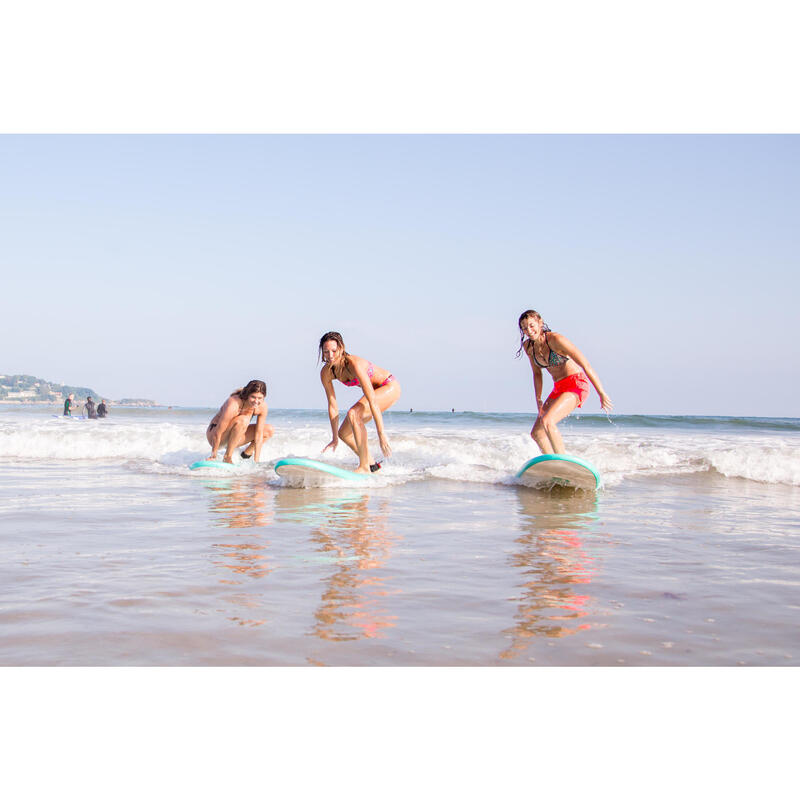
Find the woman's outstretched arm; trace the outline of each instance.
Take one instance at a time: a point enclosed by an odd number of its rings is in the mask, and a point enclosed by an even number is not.
[[[322,453],[331,448],[335,451],[339,441],[338,435],[339,423],[339,414],[337,401],[330,367],[327,363],[323,367],[320,373],[320,378],[326,394],[328,405],[328,412],[332,433],[332,441],[323,449]]]
[[[601,402],[601,408],[606,411],[610,411],[614,407],[609,397],[605,392],[599,377],[593,369],[588,360],[576,346],[564,336],[559,334],[551,333],[549,336],[550,347],[557,353],[570,357],[585,373],[597,392]]]

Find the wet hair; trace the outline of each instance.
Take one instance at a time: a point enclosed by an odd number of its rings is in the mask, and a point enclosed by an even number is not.
[[[243,401],[247,400],[249,396],[255,393],[262,393],[266,398],[267,390],[266,384],[263,380],[254,379],[250,381],[243,387],[233,391],[230,396],[236,396]]]
[[[551,330],[549,326],[543,321],[542,317],[536,310],[528,309],[521,314],[518,321],[518,325],[520,332],[520,345],[515,357],[520,357],[522,351],[528,352],[527,345],[530,340],[526,336],[522,328],[523,324],[527,319],[532,318],[536,319],[541,323],[543,332],[550,332]]]
[[[340,333],[335,331],[328,331],[320,339],[318,351],[318,362],[323,359],[323,346],[328,341],[332,341],[336,342],[343,355],[346,367],[349,363],[349,354],[348,354],[342,337]],[[331,365],[331,366],[331,371],[335,378],[336,376]]]

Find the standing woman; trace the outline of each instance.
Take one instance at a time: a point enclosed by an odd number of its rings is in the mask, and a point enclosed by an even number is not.
[[[266,423],[268,409],[265,402],[266,390],[266,382],[259,380],[251,380],[246,386],[231,393],[210,422],[206,432],[207,439],[212,448],[210,460],[215,460],[220,446],[226,446],[225,463],[232,463],[233,452],[242,444],[247,443],[247,447],[241,453],[242,458],[249,458],[255,453],[255,462],[259,461],[262,444],[274,434],[274,428]],[[251,421],[255,417],[255,424]]]
[[[400,397],[401,389],[399,382],[386,370],[375,365],[363,358],[347,353],[341,334],[331,331],[322,336],[319,343],[319,355],[324,363],[320,375],[328,402],[328,410],[332,433],[332,441],[323,449],[336,448],[340,439],[359,456],[359,464],[355,472],[368,473],[380,469],[380,463],[370,463],[366,425],[370,419],[374,419],[380,446],[385,457],[391,456],[391,449],[384,431],[382,413],[394,404]],[[360,386],[364,395],[348,410],[344,423],[339,427],[339,413],[333,382],[334,378],[347,386]]]
[[[576,408],[580,408],[589,395],[589,381],[593,385],[601,400],[601,408],[606,411],[611,410],[613,406],[598,377],[581,351],[563,335],[554,332],[544,323],[540,314],[533,310],[527,310],[520,316],[518,324],[521,335],[517,358],[524,349],[528,357],[533,371],[535,395],[538,409],[538,418],[530,434],[544,454],[564,454],[564,443],[556,425]],[[541,399],[543,368],[549,372],[554,382],[553,390],[543,404]]]

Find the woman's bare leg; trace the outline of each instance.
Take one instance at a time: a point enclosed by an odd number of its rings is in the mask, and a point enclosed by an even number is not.
[[[232,463],[232,456],[235,451],[245,440],[245,435],[248,427],[249,421],[246,417],[236,417],[228,429],[226,452],[223,461],[227,463]]]
[[[241,452],[249,457],[252,456],[256,445],[256,424],[254,423],[249,425],[244,437],[243,443],[247,443],[247,447]],[[274,430],[273,425],[265,424],[263,430],[263,436],[261,440],[262,445],[274,435]]]
[[[370,461],[366,424],[373,418],[366,398],[362,397],[348,412],[345,420],[339,430],[339,437],[359,458],[359,465],[356,471],[369,473]],[[381,412],[385,411],[399,399],[401,391],[398,381],[393,381],[388,384],[375,389],[375,399]]]
[[[571,392],[565,392],[552,400],[548,400],[543,406],[542,411],[531,432],[531,436],[536,442],[543,454],[563,454],[565,450],[562,437],[556,425],[577,407],[579,400],[578,396]]]
[[[237,418],[234,418],[222,432],[219,442],[219,448],[229,446],[230,437],[233,430],[237,423]],[[207,439],[209,443],[213,448],[216,434],[215,429],[209,428],[206,432]],[[227,452],[225,460],[227,460]]]
[[[355,471],[369,473],[370,459],[366,426],[363,418],[365,414],[359,402],[347,412],[347,418],[350,423],[355,444],[355,448],[359,458],[359,465]]]

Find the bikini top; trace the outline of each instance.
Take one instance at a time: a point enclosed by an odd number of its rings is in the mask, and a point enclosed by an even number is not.
[[[340,378],[336,378],[339,380],[345,385],[349,387],[359,386],[359,380],[356,378],[349,381],[345,381]],[[368,362],[369,366],[367,372],[369,378],[373,378],[374,367],[372,363]]]
[[[533,358],[537,366],[546,369],[553,367],[561,366],[569,360],[569,357],[560,355],[553,351],[550,347],[547,338],[547,332],[545,332],[545,342],[550,350],[547,364],[540,363],[536,357],[535,346],[533,342],[531,342]]]

